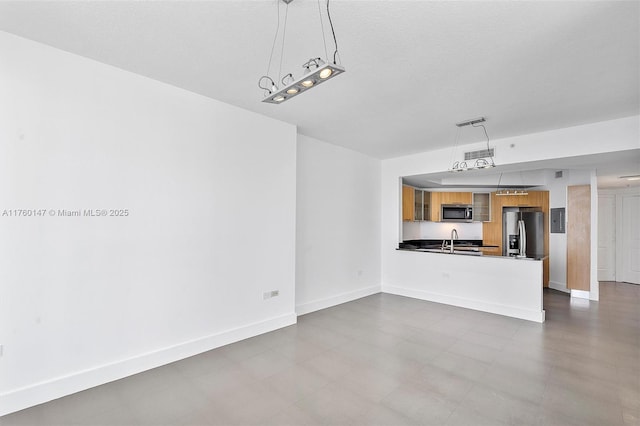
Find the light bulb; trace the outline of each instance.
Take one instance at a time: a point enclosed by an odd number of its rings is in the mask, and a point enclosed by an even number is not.
[[[326,68],[322,70],[319,75],[321,79],[325,79],[332,75],[333,70],[330,68]]]
[[[275,97],[274,98],[273,100],[277,102],[281,102],[285,100],[284,96],[280,95],[279,95]]]
[[[297,94],[299,90],[296,88],[294,87],[289,89],[285,92],[290,95]]]
[[[303,86],[307,88],[313,86],[314,82],[313,80],[305,80],[300,84]]]

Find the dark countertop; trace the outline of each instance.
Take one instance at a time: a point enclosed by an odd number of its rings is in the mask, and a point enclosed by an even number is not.
[[[437,249],[441,248],[443,240],[441,239],[437,240],[433,239],[421,239],[417,240],[406,240],[399,244],[399,249]],[[459,239],[454,241],[454,247],[464,248],[462,247],[473,248],[498,248],[498,246],[492,245],[484,245],[482,240],[465,240]],[[451,240],[447,239],[448,243]]]
[[[444,251],[440,250],[441,246],[435,247],[407,248],[402,246],[395,250],[401,251],[418,252],[450,255],[475,256],[479,256],[497,258],[517,260],[526,260],[524,261],[536,260],[541,261],[548,257],[546,256],[529,257],[523,258],[512,256],[490,255],[483,254],[479,249],[473,249],[469,250],[470,246],[457,248],[454,244],[454,251],[452,254],[447,248]],[[478,248],[483,246],[474,246]],[[487,246],[491,248],[495,246]]]

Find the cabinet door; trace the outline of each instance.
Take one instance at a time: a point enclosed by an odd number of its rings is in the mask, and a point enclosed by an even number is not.
[[[423,191],[423,203],[422,208],[423,212],[422,215],[425,221],[429,221],[432,220],[431,217],[431,193],[427,191]]]
[[[414,221],[414,211],[415,197],[414,188],[409,186],[403,185],[402,198],[402,211],[403,221]]]
[[[423,191],[419,189],[415,189],[414,192],[414,220],[418,221],[422,221],[424,220],[423,209]]]
[[[430,206],[430,220],[436,222],[440,222],[441,208],[441,198],[442,192],[431,192],[430,201],[431,199]]]
[[[490,208],[491,206],[489,193],[473,193],[473,222],[487,222],[491,220]]]

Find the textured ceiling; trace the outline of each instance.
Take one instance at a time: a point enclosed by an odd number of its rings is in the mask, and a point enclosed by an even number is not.
[[[500,138],[639,114],[640,2],[524,1],[331,1],[331,12],[338,39],[340,59],[348,72],[312,91],[281,105],[263,104],[256,80],[265,73],[277,20],[278,4],[283,17],[286,6],[280,1],[226,1],[14,2],[0,1],[0,29],[15,34],[178,86],[240,107],[298,125],[298,132],[380,158],[388,158],[452,145],[456,122],[485,115],[491,138]],[[290,71],[300,76],[300,65],[311,57],[324,56],[317,1],[295,0],[288,6],[288,24],[282,75]],[[463,131],[463,143],[479,140],[482,135]],[[277,70],[281,58],[275,57],[271,68]]]

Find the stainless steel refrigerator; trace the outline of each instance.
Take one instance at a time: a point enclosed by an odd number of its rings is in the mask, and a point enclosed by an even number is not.
[[[503,214],[503,256],[530,257],[532,258],[544,256],[544,212],[520,211],[505,211]]]

